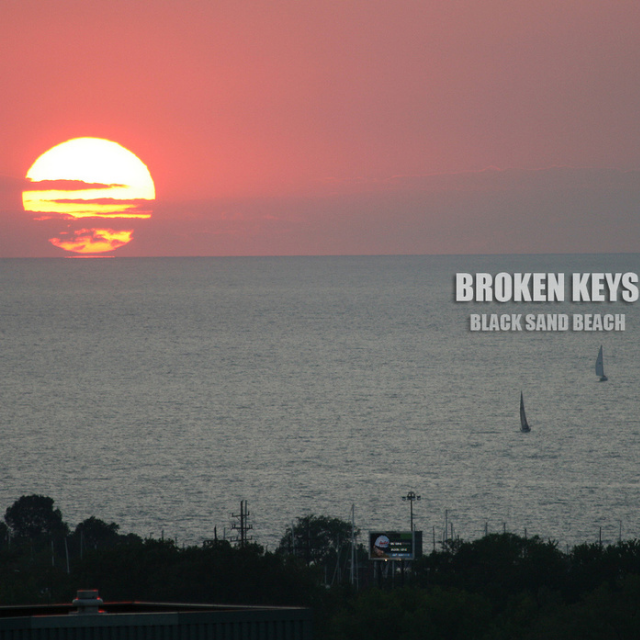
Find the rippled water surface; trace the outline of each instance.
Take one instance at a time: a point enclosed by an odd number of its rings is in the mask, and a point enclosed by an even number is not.
[[[422,496],[414,511],[416,527],[424,531],[427,545],[441,534],[446,520],[462,538],[478,537],[486,529],[533,533],[569,544],[598,538],[640,537],[639,414],[639,304],[465,304],[452,301],[455,272],[639,272],[638,255],[601,256],[367,257],[61,260],[0,260],[0,430],[0,511],[22,495],[38,492],[53,497],[71,527],[91,515],[120,524],[122,532],[174,537],[181,543],[196,543],[229,530],[241,499],[249,502],[254,540],[273,548],[292,519],[311,512],[349,518],[352,503],[361,529],[409,528],[409,506],[400,498],[412,489]],[[470,333],[469,313],[625,313],[626,332],[566,332]],[[519,433],[519,391],[523,390],[532,433]],[[597,383],[593,365],[602,343],[609,382]]]

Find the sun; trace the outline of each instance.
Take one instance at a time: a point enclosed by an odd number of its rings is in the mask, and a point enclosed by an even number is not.
[[[99,138],[83,137],[69,140],[55,146],[39,156],[25,175],[31,186],[21,194],[25,211],[35,214],[37,220],[64,220],[67,228],[48,240],[54,245],[70,252],[87,254],[111,251],[125,245],[133,239],[132,220],[151,218],[150,202],[155,200],[155,186],[148,168],[136,155],[116,142]]]

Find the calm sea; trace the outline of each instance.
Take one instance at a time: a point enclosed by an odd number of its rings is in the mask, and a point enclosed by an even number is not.
[[[0,260],[0,434],[0,513],[22,495],[36,493],[52,496],[71,527],[92,515],[143,536],[170,537],[185,545],[235,532],[230,529],[242,499],[248,501],[253,539],[273,550],[291,520],[312,513],[349,519],[352,505],[360,529],[409,529],[409,505],[401,497],[414,490],[422,499],[414,505],[415,527],[424,531],[427,551],[446,525],[465,540],[503,529],[557,540],[562,545],[590,541],[640,537],[640,477],[639,473],[640,303],[464,304],[452,300],[455,272],[639,272],[639,255],[573,256],[343,257]],[[525,332],[482,333],[469,331],[469,314],[497,312],[542,313],[625,313],[625,332]],[[598,384],[593,364],[602,343],[609,382]],[[523,390],[532,433],[519,432],[519,397]]]

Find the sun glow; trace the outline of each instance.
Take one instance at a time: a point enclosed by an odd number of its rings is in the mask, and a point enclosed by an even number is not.
[[[48,239],[52,244],[65,250],[78,253],[101,253],[119,248],[132,240],[134,230],[127,228],[89,228],[91,217],[100,220],[108,219],[111,226],[119,222],[128,227],[133,219],[147,219],[151,217],[150,202],[155,199],[155,187],[148,169],[137,156],[115,142],[97,138],[76,138],[59,144],[42,154],[29,169],[26,176],[33,188],[23,191],[22,198],[25,211],[36,214],[35,219],[40,220],[58,219],[67,222],[67,230],[59,233],[59,237]],[[82,221],[83,228],[74,228],[76,222]]]

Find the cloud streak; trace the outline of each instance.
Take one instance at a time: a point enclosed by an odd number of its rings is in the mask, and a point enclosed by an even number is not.
[[[63,179],[55,180],[45,180],[35,181],[26,179],[26,184],[24,188],[33,191],[65,191],[86,190],[90,189],[95,190],[99,189],[104,190],[122,188],[126,188],[127,185],[121,184],[88,183],[81,180],[67,180]]]

